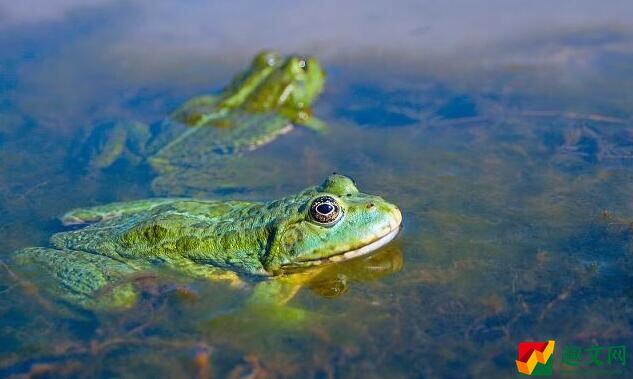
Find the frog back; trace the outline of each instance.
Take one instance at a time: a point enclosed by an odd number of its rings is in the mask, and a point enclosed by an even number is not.
[[[231,268],[232,270],[253,274],[261,274],[263,269],[260,258],[265,252],[269,234],[267,220],[259,220],[263,204],[240,201],[213,201],[188,199],[175,201],[138,212],[122,213],[119,217],[106,219],[81,229],[55,234],[50,241],[57,249],[76,250],[106,256],[119,261],[137,265],[154,265],[177,266],[192,263],[210,266]],[[124,203],[121,203],[127,209],[131,208]]]

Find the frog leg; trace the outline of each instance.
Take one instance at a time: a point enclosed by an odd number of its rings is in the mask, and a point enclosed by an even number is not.
[[[297,125],[303,126],[311,130],[320,134],[325,134],[328,130],[327,124],[323,121],[316,117],[312,116],[305,120],[300,121]]]
[[[133,267],[107,257],[74,250],[65,250],[41,247],[22,249],[11,257],[11,265],[27,279],[53,296],[78,304],[86,308],[115,309],[131,308],[136,302],[138,297],[138,293],[131,282],[123,280],[136,271]]]
[[[327,132],[327,127],[326,123],[318,118],[313,116],[310,109],[299,109],[299,110],[290,108],[292,109],[280,109],[280,114],[286,117],[291,120],[296,125],[305,127],[311,130],[320,134]]]
[[[208,280],[216,282],[223,282],[227,283],[232,287],[238,289],[242,289],[246,287],[246,284],[235,272],[217,267],[198,264],[187,260],[183,261],[174,262],[171,264],[173,268],[186,274],[187,275],[195,278]]]
[[[150,210],[155,207],[176,202],[183,200],[179,198],[151,198],[147,199],[124,202],[117,202],[94,207],[73,209],[62,216],[61,220],[64,225],[70,225],[92,223],[117,218],[123,216]]]
[[[245,310],[248,314],[254,314],[257,318],[268,321],[275,325],[282,325],[289,328],[302,328],[309,321],[314,321],[320,317],[319,315],[301,308],[295,307],[288,304],[305,285],[321,271],[319,268],[289,275],[281,275],[258,283],[254,289],[252,295],[247,299]]]
[[[87,159],[91,169],[104,169],[109,167],[120,159],[124,159],[135,165],[140,163],[145,158],[145,146],[151,135],[149,126],[143,123],[137,122],[110,122],[96,126],[84,144],[80,154],[83,159]]]
[[[259,283],[249,301],[250,304],[265,304],[286,305],[299,291],[303,287],[319,274],[323,270],[317,267],[312,269],[289,274],[282,274]]]

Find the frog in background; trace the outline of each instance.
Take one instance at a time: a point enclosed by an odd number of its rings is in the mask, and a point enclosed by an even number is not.
[[[187,186],[200,186],[200,177],[213,172],[213,180],[204,179],[204,186],[211,188],[228,184],[221,181],[229,176],[233,164],[243,155],[273,141],[278,137],[291,131],[295,125],[301,125],[317,131],[323,131],[325,127],[321,121],[311,115],[311,106],[322,91],[325,81],[325,74],[319,62],[313,57],[288,56],[284,58],[272,51],[263,51],[256,55],[248,69],[236,76],[220,94],[195,97],[184,104],[164,120],[156,124],[148,125],[138,122],[118,122],[105,124],[97,127],[84,144],[80,156],[87,160],[87,166],[92,170],[103,170],[121,159],[133,164],[148,163],[157,175],[152,184],[156,193],[182,194],[187,192]]]

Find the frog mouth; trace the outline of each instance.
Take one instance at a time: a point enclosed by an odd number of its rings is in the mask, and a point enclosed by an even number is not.
[[[399,225],[391,231],[385,235],[359,248],[351,250],[341,253],[330,256],[319,260],[320,261],[325,261],[321,263],[332,262],[337,262],[352,259],[372,252],[379,249],[393,240],[401,230],[401,226]]]
[[[301,260],[282,266],[283,269],[304,268],[332,263],[340,262],[349,260],[366,255],[377,250],[392,241],[399,233],[402,227],[401,223],[398,223],[394,226],[385,234],[357,248],[336,253],[326,257],[314,259],[307,259]]]

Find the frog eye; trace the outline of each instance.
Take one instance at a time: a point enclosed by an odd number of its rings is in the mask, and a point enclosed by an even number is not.
[[[302,71],[307,71],[307,59],[305,58],[300,58],[299,61],[299,67],[300,67],[304,70]]]
[[[275,65],[277,63],[276,56],[273,54],[268,54],[266,58],[266,64],[271,67]]]
[[[339,205],[335,199],[329,196],[322,196],[314,199],[310,207],[310,217],[317,223],[327,226],[332,226],[339,220],[342,213]]]

